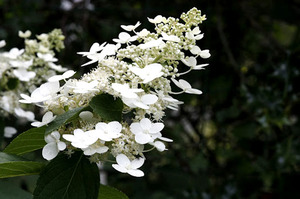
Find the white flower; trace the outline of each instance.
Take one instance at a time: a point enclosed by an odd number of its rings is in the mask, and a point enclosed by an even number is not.
[[[26,38],[31,36],[31,31],[27,30],[24,32],[20,31],[18,32],[18,36],[22,38]]]
[[[133,89],[129,88],[129,86],[130,85],[126,84],[113,83],[112,86],[113,89],[118,92],[123,96],[121,97],[128,98],[136,98],[139,96],[135,93],[142,92],[143,92],[143,89]]]
[[[128,106],[132,108],[134,108],[138,107],[144,109],[149,109],[149,105],[153,104],[157,102],[158,98],[156,95],[150,94],[146,94],[140,97],[139,96],[136,98],[128,98],[122,97],[122,101]]]
[[[69,70],[65,72],[61,75],[56,75],[49,78],[48,81],[51,82],[57,81],[64,80],[73,76],[76,72],[72,70]]]
[[[123,44],[131,42],[136,40],[138,37],[137,35],[131,37],[129,34],[125,32],[121,32],[120,34],[119,32],[118,39],[113,39],[114,42]]]
[[[38,88],[34,90],[31,94],[31,96],[29,96],[25,94],[21,94],[21,97],[24,99],[22,100],[18,100],[22,103],[36,103],[43,102],[50,99],[54,99],[57,95],[57,93],[60,89],[59,82],[57,81],[55,82],[48,82],[43,84]]]
[[[170,36],[163,32],[160,34],[163,36],[163,40],[171,41],[176,42],[180,42],[180,38],[174,35],[170,35]]]
[[[86,57],[92,61],[90,61],[82,65],[83,66],[84,66],[103,60],[106,56],[113,55],[114,55],[119,48],[120,48],[120,44],[115,45],[113,44],[108,44],[104,43],[100,45],[98,43],[94,43],[90,49],[90,51],[88,52],[78,52],[78,54],[82,54],[84,56],[88,56]]]
[[[157,78],[162,76],[164,73],[162,71],[162,65],[157,63],[153,63],[153,64],[148,65],[143,68],[135,67],[131,67],[129,68],[132,72],[140,77],[143,81],[143,83],[148,83],[153,80]]]
[[[24,68],[21,68],[13,70],[13,74],[21,81],[25,81],[26,82],[30,81],[30,79],[34,78],[36,75],[36,73],[32,71],[28,71]]]
[[[58,131],[55,131],[45,137],[45,140],[47,144],[43,147],[42,154],[42,155],[46,160],[50,160],[54,158],[58,155],[59,151],[63,151],[66,147],[66,145],[64,142],[60,141],[60,135]]]
[[[162,15],[160,15],[156,16],[154,19],[148,18],[148,19],[150,23],[154,23],[155,24],[163,22],[165,23],[166,22],[166,18],[161,16]]]
[[[204,59],[208,58],[212,55],[209,53],[209,50],[202,50],[197,46],[193,46],[191,50],[190,51],[192,54],[197,55],[198,55]]]
[[[198,26],[196,27],[191,31],[186,33],[186,37],[189,39],[195,40],[199,40],[203,38],[204,34],[200,34],[201,32]]]
[[[12,67],[20,68],[24,68],[28,69],[30,65],[31,66],[33,63],[33,59],[27,61],[13,60],[9,61],[10,65],[14,66]]]
[[[146,29],[141,30],[143,31],[137,32],[137,35],[140,37],[145,37],[151,32]]]
[[[80,80],[75,83],[75,85],[76,86],[70,87],[74,89],[73,92],[76,93],[81,93],[81,94],[85,93],[89,93],[91,91],[97,91],[99,90],[95,88],[98,84],[97,80],[95,80],[91,82],[87,83],[89,82],[82,81]]]
[[[51,122],[57,117],[52,115],[54,114],[50,111],[49,111],[45,113],[43,117],[41,122],[37,122],[39,121],[31,123],[32,126],[39,127],[43,126],[50,123]]]
[[[106,146],[104,146],[104,142],[100,142],[98,141],[86,148],[81,149],[83,150],[85,155],[90,155],[88,156],[95,154],[95,153],[99,153],[100,154],[105,153],[107,152],[109,148]]]
[[[4,56],[9,58],[11,59],[15,59],[21,55],[22,53],[23,55],[24,49],[20,49],[20,50],[17,48],[12,48],[9,52],[3,53]]]
[[[144,172],[138,169],[139,168],[144,164],[145,159],[143,158],[135,159],[131,161],[129,159],[126,155],[122,154],[118,154],[116,158],[117,164],[112,164],[112,167],[120,172],[125,173],[127,173],[135,177],[140,177],[144,176]]]
[[[160,38],[156,40],[152,40],[147,42],[143,44],[141,44],[138,46],[142,49],[146,49],[156,47],[162,48],[166,45],[165,44],[162,39],[163,38]]]
[[[90,135],[94,132],[92,131],[88,131],[84,132],[83,130],[79,129],[75,129],[72,136],[72,134],[65,134],[64,133],[63,138],[71,142],[71,145],[75,146],[73,147],[84,149],[82,148],[87,148],[98,140],[98,138],[94,136]]]
[[[166,147],[164,143],[160,141],[156,141],[152,143],[148,143],[154,146],[157,150],[161,152],[166,150]]]
[[[134,25],[121,25],[121,29],[122,28],[125,30],[130,32],[131,31],[135,30],[141,23],[139,21]]]
[[[90,48],[89,52],[79,52],[76,54],[80,54],[84,56],[91,56],[96,54],[103,49],[106,43],[106,42],[101,44],[100,46],[99,43],[95,42],[97,43],[93,43],[93,44]]]
[[[1,40],[0,43],[0,48],[4,47],[6,44],[5,40]]]
[[[37,53],[37,55],[38,57],[46,62],[54,62],[58,61],[58,59],[54,57],[55,56],[49,53],[44,54],[40,53]]]
[[[208,64],[205,64],[197,65],[197,61],[195,57],[189,57],[187,60],[185,59],[180,60],[186,65],[190,67],[195,70],[199,70],[204,69],[205,66],[208,66]]]
[[[30,121],[34,121],[34,117],[35,117],[34,113],[30,111],[25,111],[21,108],[15,108],[14,110],[15,114],[19,117],[21,117],[25,118]]]
[[[197,89],[193,89],[190,84],[186,81],[182,79],[181,79],[178,81],[172,78],[171,80],[173,81],[175,85],[182,89],[185,92],[191,94],[202,94],[202,91],[201,91]]]
[[[120,137],[122,134],[121,135],[122,126],[119,122],[115,121],[112,121],[107,124],[103,122],[100,122],[96,124],[95,131],[93,131],[92,135],[95,136],[100,139],[104,141],[110,141],[113,139]]]
[[[131,132],[135,135],[135,141],[140,144],[144,144],[152,142],[157,138],[159,138],[162,136],[160,132],[164,127],[164,124],[162,123],[153,123],[147,118],[143,118],[140,122],[136,122],[131,124],[130,127]]]
[[[55,70],[59,72],[63,72],[67,70],[67,68],[63,68],[61,65],[57,65],[51,62],[49,62],[48,65],[50,68]]]
[[[17,130],[13,127],[8,126],[4,128],[4,136],[5,138],[9,138],[13,137],[13,135],[17,133]]]

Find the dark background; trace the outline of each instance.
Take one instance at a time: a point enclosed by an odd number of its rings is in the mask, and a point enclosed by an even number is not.
[[[111,42],[121,30],[120,25],[135,24],[138,20],[142,23],[141,27],[153,31],[153,25],[148,22],[147,17],[153,18],[157,15],[179,17],[182,12],[186,12],[193,7],[200,9],[208,18],[199,28],[205,33],[204,37],[198,44],[203,49],[210,49],[212,56],[207,60],[200,60],[211,64],[203,71],[194,71],[185,77],[194,87],[203,91],[201,97],[185,94],[180,97],[185,103],[178,112],[167,112],[165,119],[166,128],[163,133],[167,137],[174,139],[173,143],[168,146],[169,150],[162,153],[153,151],[146,154],[147,160],[143,168],[146,176],[140,179],[117,173],[108,165],[107,170],[109,185],[116,187],[124,192],[132,199],[205,199],[256,198],[260,199],[289,198],[300,198],[300,165],[299,84],[295,83],[299,80],[300,32],[300,0],[239,0],[233,1],[175,0],[171,1],[157,0],[138,0],[118,1],[108,0],[90,1],[86,0],[71,2],[70,10],[62,10],[61,1],[45,0],[0,0],[0,40],[4,39],[7,43],[6,49],[13,47],[23,47],[23,40],[18,38],[18,30],[31,30],[34,35],[50,31],[55,28],[61,28],[66,38],[65,43],[66,49],[58,55],[61,65],[83,72],[90,70],[91,66],[83,68],[79,66],[87,61],[75,53],[81,51],[87,51],[94,42]],[[23,188],[30,189],[24,177]]]

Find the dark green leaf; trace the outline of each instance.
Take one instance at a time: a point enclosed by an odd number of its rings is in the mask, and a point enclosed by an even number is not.
[[[88,109],[88,107],[79,107],[66,112],[62,114],[57,116],[48,126],[45,133],[48,134],[54,131],[64,124],[68,123],[75,119],[79,116],[80,112],[86,109]]]
[[[120,191],[115,188],[109,186],[103,185],[101,185],[100,188],[99,192],[98,199],[128,199],[128,198],[124,193]]]
[[[31,199],[32,197],[32,195],[28,192],[25,191],[13,183],[4,181],[0,181],[0,198],[3,199]]]
[[[2,118],[0,118],[0,143],[2,143],[4,135],[4,119]]]
[[[46,142],[44,140],[44,136],[46,127],[44,125],[43,127],[35,128],[33,128],[25,132],[24,132],[15,138],[4,150],[4,152],[12,154],[20,155],[23,154],[40,149],[44,146],[45,146]]]
[[[89,160],[80,152],[75,152],[70,158],[64,154],[59,155],[49,163],[41,173],[39,178],[37,182],[37,186],[34,192],[34,199],[56,198],[65,199],[96,199],[98,195],[100,182],[98,166],[95,163],[91,164]]]
[[[11,177],[29,175],[34,175],[39,173],[44,166],[44,163],[38,162],[29,161],[26,159],[22,157],[14,155],[1,152],[0,153],[0,178],[4,178]]]
[[[105,120],[112,121],[121,121],[122,116],[123,104],[122,100],[118,98],[116,99],[114,99],[114,97],[108,94],[101,94],[92,98],[90,105],[91,107],[94,111],[96,113],[100,116]]]

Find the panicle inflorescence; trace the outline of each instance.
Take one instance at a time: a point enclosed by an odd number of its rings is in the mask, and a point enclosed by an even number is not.
[[[77,53],[87,57],[90,61],[82,66],[97,63],[97,67],[93,69],[79,79],[70,79],[67,74],[61,75],[68,78],[51,78],[59,81],[55,82],[48,82],[43,85],[51,90],[43,96],[38,98],[34,94],[39,88],[30,96],[24,96],[23,102],[34,103],[43,103],[47,111],[50,111],[57,115],[63,114],[68,110],[84,107],[89,110],[80,113],[78,118],[74,120],[66,126],[62,126],[57,130],[62,138],[54,142],[64,142],[69,152],[73,150],[82,150],[85,155],[89,156],[91,161],[104,161],[110,158],[109,154],[116,158],[117,164],[111,165],[119,171],[138,177],[145,175],[138,169],[143,163],[145,158],[144,153],[154,149],[161,151],[166,150],[166,142],[172,142],[172,140],[163,136],[161,132],[164,128],[163,119],[167,108],[177,110],[182,102],[174,98],[174,95],[183,93],[196,94],[202,94],[200,90],[192,88],[188,82],[182,79],[175,80],[192,70],[199,70],[208,64],[197,65],[196,58],[200,57],[205,59],[210,56],[209,50],[201,50],[195,43],[204,37],[198,26],[205,18],[198,9],[192,8],[189,12],[182,14],[181,18],[184,23],[173,17],[167,18],[159,15],[152,19],[148,18],[149,22],[155,24],[155,33],[145,29],[139,31],[135,30],[141,25],[139,21],[135,25],[121,26],[125,31],[120,33],[114,40],[115,44],[103,43],[104,44],[94,43],[88,52],[81,52]],[[118,121],[111,121],[106,119],[94,109],[90,107],[91,101],[104,94],[109,95],[116,99],[120,99],[122,103],[122,119]],[[43,157],[49,160],[53,159],[63,148],[48,142],[43,151]],[[172,81],[181,91],[173,93],[171,85]],[[106,107],[106,110],[116,111],[116,107]],[[64,84],[60,85],[59,80],[65,80]],[[183,71],[179,71],[179,65],[182,65]],[[46,38],[43,34],[42,38]]]

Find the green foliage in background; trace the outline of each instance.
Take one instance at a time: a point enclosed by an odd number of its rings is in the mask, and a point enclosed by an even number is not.
[[[93,42],[111,41],[117,37],[121,25],[135,24],[139,20],[145,27],[153,25],[147,22],[147,17],[152,18],[159,14],[166,16],[177,16],[193,7],[201,9],[208,19],[201,29],[205,34],[205,40],[199,41],[203,47],[210,50],[212,57],[207,60],[209,65],[204,72],[189,74],[190,83],[204,92],[201,96],[183,95],[180,100],[186,103],[179,112],[169,112],[165,119],[166,127],[163,134],[175,141],[167,146],[169,150],[163,153],[153,152],[148,158],[144,169],[146,176],[140,179],[120,174],[107,167],[108,184],[121,190],[132,199],[173,199],[254,198],[300,198],[299,186],[300,182],[300,90],[297,84],[300,78],[299,64],[300,46],[300,4],[298,0],[258,1],[222,1],[182,0],[166,1],[150,0],[110,1],[106,0],[96,1],[84,1],[72,4],[73,8],[68,11],[61,9],[61,4],[53,0],[48,1],[32,0],[25,1],[9,0],[0,0],[0,40],[5,38],[8,48],[22,44],[22,40],[16,39],[18,30],[31,30],[33,34],[48,32],[54,28],[61,28],[66,36],[65,44],[66,48],[59,58],[63,66],[88,71],[91,67],[79,68],[84,61],[76,52],[88,50]],[[30,179],[24,178],[23,183],[23,190],[32,192]],[[1,188],[4,181],[0,182],[0,197],[3,192]],[[14,190],[18,188],[13,184],[8,188]],[[21,193],[22,189],[18,189],[15,194]]]

